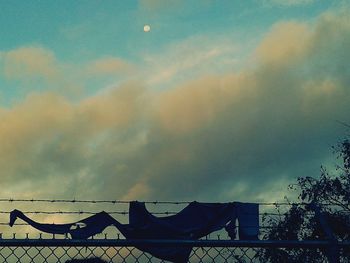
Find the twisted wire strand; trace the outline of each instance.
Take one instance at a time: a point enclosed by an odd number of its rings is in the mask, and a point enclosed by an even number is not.
[[[30,224],[26,223],[15,223],[12,225],[17,226],[30,226]],[[273,228],[273,226],[269,226],[265,225],[267,226],[262,225],[264,226],[259,226],[259,228],[264,229],[268,229]],[[5,226],[9,226],[9,223],[7,222],[0,222],[0,225]],[[256,226],[245,226],[245,228],[256,228]]]
[[[83,211],[79,210],[81,211],[22,211],[22,213],[27,214],[45,214],[49,215],[62,214],[72,215],[75,214],[83,214],[94,215],[100,212],[90,211]],[[178,212],[172,211],[154,212],[150,211],[151,214],[156,215],[174,215],[180,213]],[[109,214],[127,215],[130,213],[127,211],[104,211]],[[259,213],[260,216],[283,216],[283,214],[273,213]],[[0,211],[0,214],[9,214],[12,212],[10,211]],[[310,213],[310,215],[313,214],[314,213]]]
[[[33,202],[56,203],[85,203],[96,204],[100,203],[119,204],[128,204],[133,201],[131,200],[90,200],[68,199],[20,199],[4,198],[0,198],[0,202]],[[308,205],[308,203],[302,202],[256,202],[261,206],[282,206],[303,205]],[[143,201],[143,203],[148,204],[155,204],[153,205],[162,204],[168,204],[175,205],[188,204],[192,202],[193,201],[160,201],[154,200],[152,201]],[[325,206],[332,206],[335,204],[328,203],[320,204],[320,205]]]
[[[0,202],[35,202],[56,203],[88,203],[95,204],[100,203],[121,204],[128,204],[132,201],[120,200],[91,200],[63,199],[14,199],[10,198],[8,199],[2,198],[1,197]],[[143,203],[150,204],[173,204],[177,205],[182,204],[188,204],[192,202],[188,201],[175,201],[177,202],[171,201],[146,201]]]

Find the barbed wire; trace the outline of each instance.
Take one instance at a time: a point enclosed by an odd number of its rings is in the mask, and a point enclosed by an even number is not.
[[[54,215],[61,214],[61,215],[65,214],[70,215],[77,214],[82,215],[80,214],[94,215],[102,211],[85,211],[81,210],[77,211],[34,211],[30,210],[32,211],[21,211],[22,213],[27,214],[41,214]],[[149,211],[150,214],[157,215],[174,215],[179,213],[179,211],[163,211],[159,212],[153,211]],[[286,213],[282,212],[278,213],[266,212],[262,212],[257,215],[262,216],[285,216],[288,211]],[[109,214],[128,215],[129,215],[129,211],[103,211]],[[350,211],[343,210],[341,211],[336,211],[336,213],[350,214]],[[307,211],[304,215],[308,216],[313,216],[315,212]],[[0,214],[11,214],[12,211],[0,211]]]
[[[21,211],[22,213],[27,214],[88,214],[93,215],[99,213],[100,211],[99,212],[89,211]],[[104,211],[109,214],[114,214],[127,215],[130,213],[127,211]],[[176,214],[179,212],[165,211],[163,212],[149,212],[153,214],[168,215],[172,214]],[[0,214],[11,214],[11,211],[0,211]]]
[[[28,223],[15,223],[12,225],[17,226],[32,226]],[[259,229],[267,229],[274,228],[273,226],[261,225],[260,224]],[[7,222],[0,222],[0,225],[5,226],[9,226],[9,223]],[[256,228],[256,226],[246,226],[243,228]],[[59,225],[61,224],[57,224],[55,225]]]
[[[73,200],[65,199],[11,199],[13,198],[6,199],[2,198],[1,200],[0,198],[0,202],[35,202],[56,203],[89,203],[93,204],[100,203],[121,204],[128,204],[133,201],[119,200],[83,200],[71,199]],[[192,202],[190,201],[179,201],[173,202],[175,201],[145,201],[142,203],[151,204],[173,204],[177,205],[182,204],[188,204]]]
[[[85,203],[96,204],[100,203],[119,204],[128,204],[134,200],[90,200],[68,199],[20,199],[4,198],[0,198],[0,202],[33,202],[56,203]],[[309,205],[309,203],[301,202],[255,202],[255,203],[260,205],[261,206],[280,206],[305,205]],[[154,200],[156,201],[142,201],[143,203],[148,204],[155,204],[153,205],[162,204],[169,204],[174,205],[189,204],[193,201],[160,201]],[[336,204],[328,203],[320,204],[320,205],[325,206],[332,206]]]
[[[95,212],[97,211],[86,211],[80,210],[78,211],[21,211],[22,213],[27,214],[88,214],[93,215],[98,213],[101,211]],[[174,215],[179,213],[180,212],[170,211],[155,212],[150,211],[149,213],[150,213],[154,215]],[[127,211],[105,211],[106,213],[111,214],[127,215],[130,213]],[[281,213],[259,213],[260,216],[283,216],[283,214]],[[0,214],[11,214],[11,211],[0,211]]]
[[[21,226],[29,226],[29,224],[27,223],[15,223],[12,225]],[[4,225],[9,226],[9,223],[4,222],[0,222],[0,225]]]

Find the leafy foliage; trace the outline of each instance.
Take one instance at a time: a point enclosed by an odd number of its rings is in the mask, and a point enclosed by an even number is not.
[[[339,241],[350,239],[350,142],[347,138],[333,148],[340,163],[332,174],[324,167],[321,168],[321,174],[319,178],[307,177],[300,177],[295,185],[289,187],[299,192],[298,198],[301,203],[295,204],[290,203],[289,210],[281,214],[280,218],[263,217],[264,222],[272,227],[264,234],[263,238],[267,240],[329,240],[330,236],[326,234],[320,222],[320,218],[315,211],[314,207],[320,207],[319,211],[327,224],[332,233],[334,238]],[[259,255],[261,262],[327,262],[327,254],[329,252],[324,249],[302,249],[292,248],[278,249],[273,248],[260,251]],[[344,249],[340,251],[342,262],[350,262],[350,250]],[[277,211],[280,212],[280,207],[276,206]]]

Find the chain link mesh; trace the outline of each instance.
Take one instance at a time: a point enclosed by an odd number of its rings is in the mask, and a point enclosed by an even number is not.
[[[91,259],[85,262],[130,262],[149,263],[168,262],[156,258],[149,254],[141,251],[134,247],[122,246],[43,246],[29,245],[27,246],[0,246],[0,262],[9,263],[21,262],[25,263],[29,262],[42,263],[52,263],[84,262],[74,260]],[[234,263],[267,262],[266,257],[263,261],[261,256],[267,253],[280,253],[275,260],[269,260],[268,262],[300,262],[298,261],[289,261],[288,255],[298,254],[305,255],[303,262],[328,262],[327,258],[323,250],[319,248],[273,248],[251,247],[194,247],[189,258],[189,262],[198,263],[212,262],[225,263]],[[348,257],[342,257],[340,262],[349,262]],[[308,255],[317,255],[317,260],[314,258],[308,258]]]
[[[133,247],[32,247],[18,246],[20,247],[0,247],[0,261],[12,263],[15,262],[33,262],[37,263],[46,262],[66,262],[73,259],[81,259],[98,258],[103,260],[106,262],[138,262],[142,263],[151,262],[168,262],[154,257]],[[233,248],[211,247],[197,247],[192,249],[189,262],[251,262],[259,262],[256,253],[258,249],[254,248]]]

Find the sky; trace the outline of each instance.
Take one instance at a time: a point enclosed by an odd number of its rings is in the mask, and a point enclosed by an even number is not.
[[[298,176],[319,176],[321,165],[333,167],[336,159],[330,148],[347,134],[347,129],[338,122],[349,123],[350,95],[350,2],[329,0],[248,0],[244,1],[222,0],[180,0],[76,1],[2,0],[0,4],[0,171],[1,198],[59,198],[127,200],[193,200],[214,202],[241,201],[253,202],[281,200],[287,193],[288,184],[294,183]],[[151,31],[143,32],[144,25],[150,25]]]

